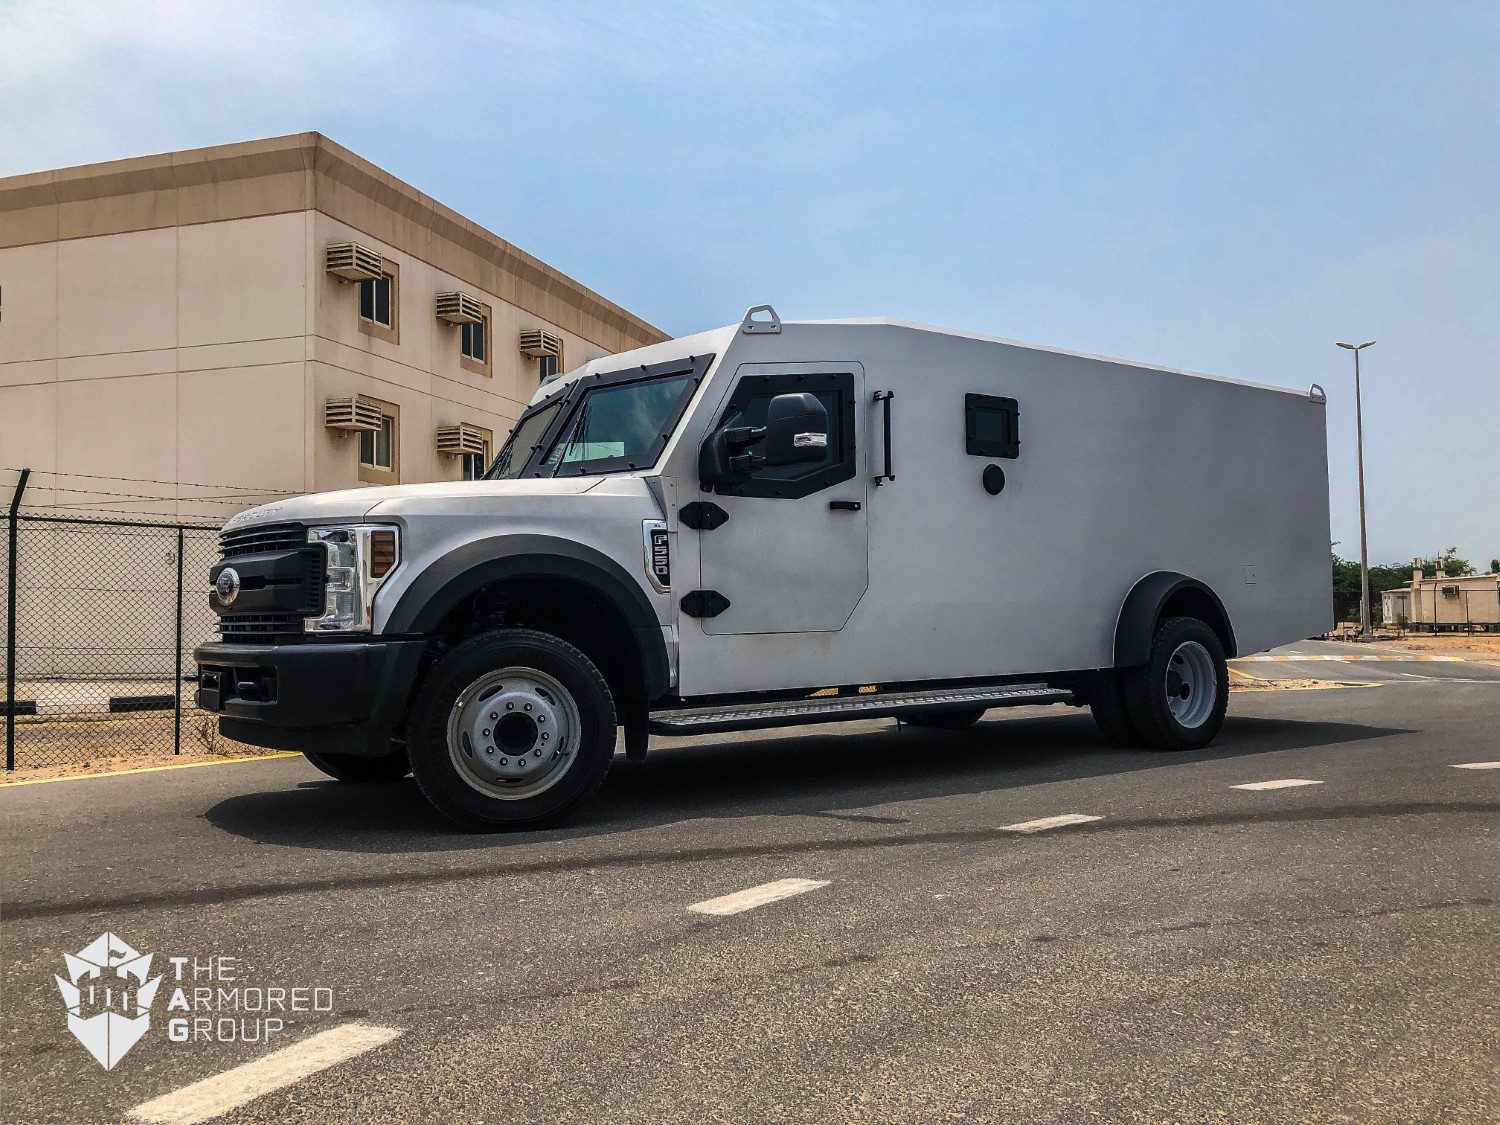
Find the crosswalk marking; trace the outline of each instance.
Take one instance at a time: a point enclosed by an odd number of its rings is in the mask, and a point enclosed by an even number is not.
[[[1317,785],[1324,784],[1321,781],[1297,778],[1288,778],[1275,780],[1238,784],[1230,787],[1236,789],[1258,791]]]

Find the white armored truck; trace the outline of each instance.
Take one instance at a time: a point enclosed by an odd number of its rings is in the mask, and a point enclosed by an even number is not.
[[[198,701],[231,740],[300,752],[341,781],[393,780],[410,772],[439,811],[474,831],[537,826],[567,814],[601,785],[622,730],[626,756],[644,756],[650,738],[881,716],[929,726],[968,726],[993,707],[1047,702],[1089,706],[1103,735],[1120,745],[1182,751],[1206,746],[1220,729],[1227,702],[1227,660],[1328,630],[1332,615],[1324,396],[1180,372],[889,320],[788,323],[760,305],[739,324],[605,358],[543,384],[483,480],[341,491],[259,506],[228,521],[210,582],[222,640],[198,647]]]

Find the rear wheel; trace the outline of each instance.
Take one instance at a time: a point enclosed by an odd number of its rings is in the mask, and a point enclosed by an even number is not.
[[[345,754],[323,754],[305,753],[307,760],[323,773],[337,780],[352,783],[386,783],[402,780],[411,770],[405,751],[400,751],[392,754],[376,757],[369,757]]]
[[[461,644],[437,662],[419,692],[409,736],[412,770],[424,794],[441,813],[472,832],[541,827],[561,820],[599,787],[608,769],[615,745],[616,717],[610,690],[599,671],[581,651],[550,634],[510,628],[482,635]]]
[[[1162,750],[1188,750],[1204,748],[1216,737],[1222,725],[1228,703],[1228,673],[1223,648],[1216,634],[1197,618],[1175,617],[1161,621],[1154,636],[1147,665],[1123,673],[1124,691],[1130,723],[1146,745]]]
[[[985,708],[976,707],[962,710],[936,711],[920,711],[899,716],[900,720],[906,724],[918,727],[955,730],[968,728],[977,723],[986,712]]]

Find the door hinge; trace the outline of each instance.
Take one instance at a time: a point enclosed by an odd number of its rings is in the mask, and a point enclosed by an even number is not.
[[[730,607],[731,603],[724,595],[714,590],[695,590],[684,595],[680,602],[683,612],[692,617],[699,618],[716,617]]]
[[[683,506],[679,512],[680,523],[693,530],[712,530],[729,521],[729,514],[723,508],[712,502],[704,501],[694,501]]]

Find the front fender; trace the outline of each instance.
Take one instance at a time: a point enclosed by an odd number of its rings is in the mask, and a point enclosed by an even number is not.
[[[542,535],[519,534],[494,536],[465,543],[425,566],[420,575],[402,592],[383,629],[390,634],[431,634],[453,608],[479,589],[494,582],[531,575],[566,578],[587,585],[615,606],[633,629],[649,699],[665,695],[670,685],[668,653],[661,623],[640,582],[602,552],[568,539]]]

